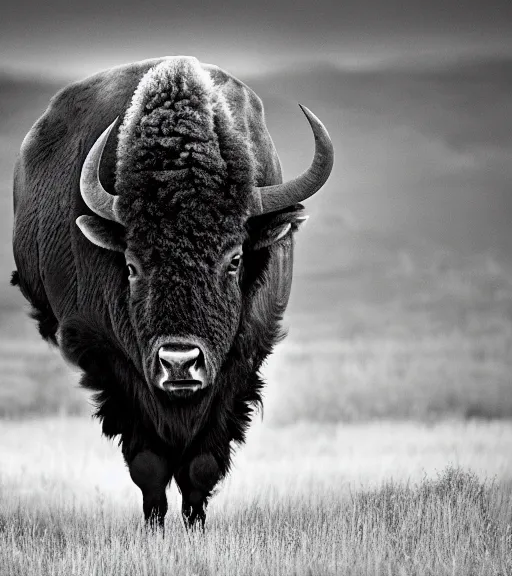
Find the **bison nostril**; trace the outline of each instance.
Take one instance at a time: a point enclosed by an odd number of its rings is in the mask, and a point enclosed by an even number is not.
[[[172,369],[172,365],[170,361],[164,358],[159,355],[159,360],[162,367],[163,368],[167,370],[168,370]]]
[[[195,374],[199,368],[204,366],[203,356],[201,350],[197,347],[188,347],[162,346],[158,352],[159,361],[162,368],[167,372],[169,377],[181,379],[189,378],[193,379]]]

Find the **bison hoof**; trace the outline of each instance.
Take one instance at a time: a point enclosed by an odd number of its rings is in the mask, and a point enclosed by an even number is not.
[[[164,519],[156,516],[152,516],[145,519],[145,525],[146,531],[153,533],[160,533],[165,536],[165,528]]]
[[[182,515],[184,522],[184,524],[187,530],[199,529],[200,528],[203,533],[205,528],[206,515],[203,509],[201,508],[198,509],[191,506],[185,506],[182,510]]]

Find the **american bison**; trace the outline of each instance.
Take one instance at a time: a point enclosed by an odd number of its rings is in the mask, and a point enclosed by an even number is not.
[[[216,483],[229,471],[232,443],[242,443],[264,383],[257,372],[281,335],[280,323],[288,300],[292,277],[293,236],[304,219],[302,201],[321,189],[333,166],[333,147],[325,127],[308,109],[302,107],[316,140],[312,166],[296,178],[283,184],[278,156],[265,124],[262,103],[250,88],[223,70],[190,57],[167,57],[118,67],[73,84],[60,91],[26,137],[15,169],[13,246],[16,265],[13,280],[30,303],[42,337],[58,345],[64,357],[84,371],[80,384],[93,392],[104,435],[118,437],[132,480],[142,491],[145,519],[162,525],[167,510],[166,487],[173,477],[182,495],[182,511],[187,525],[204,524],[206,504]]]

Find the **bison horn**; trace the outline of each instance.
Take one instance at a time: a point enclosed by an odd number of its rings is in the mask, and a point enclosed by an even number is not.
[[[117,117],[112,123],[98,138],[90,150],[86,158],[82,167],[80,179],[80,189],[82,197],[87,206],[96,214],[101,217],[122,224],[116,209],[116,205],[119,197],[108,193],[103,187],[99,178],[99,170],[103,151],[109,136],[117,121]]]
[[[317,192],[327,180],[332,170],[334,159],[334,151],[331,139],[326,129],[320,120],[305,106],[299,105],[306,117],[312,129],[315,140],[315,154],[311,166],[304,172],[293,180],[280,184],[253,188],[253,195],[256,207],[254,215],[267,213],[276,211],[303,201]]]

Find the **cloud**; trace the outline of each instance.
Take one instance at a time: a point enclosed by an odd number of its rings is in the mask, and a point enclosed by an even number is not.
[[[406,126],[414,129],[425,135],[441,140],[454,149],[462,151],[483,145],[500,148],[512,144],[512,116],[510,112],[510,95],[512,91],[512,58],[456,62],[449,65],[422,70],[408,69],[343,70],[333,65],[283,70],[271,76],[247,80],[259,91],[292,99],[299,97],[321,103],[334,109],[369,113],[391,126]]]
[[[512,152],[512,116],[509,111],[509,97],[512,87],[512,59],[476,59],[420,69],[403,67],[369,70],[344,70],[334,66],[303,67],[245,80],[271,105],[267,109],[270,128],[280,150],[286,174],[290,176],[307,165],[309,152],[306,130],[291,101],[299,100],[312,108],[322,119],[331,132],[337,153],[334,173],[325,191],[309,202],[314,214],[310,228],[313,233],[324,224],[325,214],[342,216],[345,209],[357,220],[373,227],[392,228],[467,250],[496,250],[512,254],[512,236],[509,223],[512,219],[512,167],[509,159]]]

